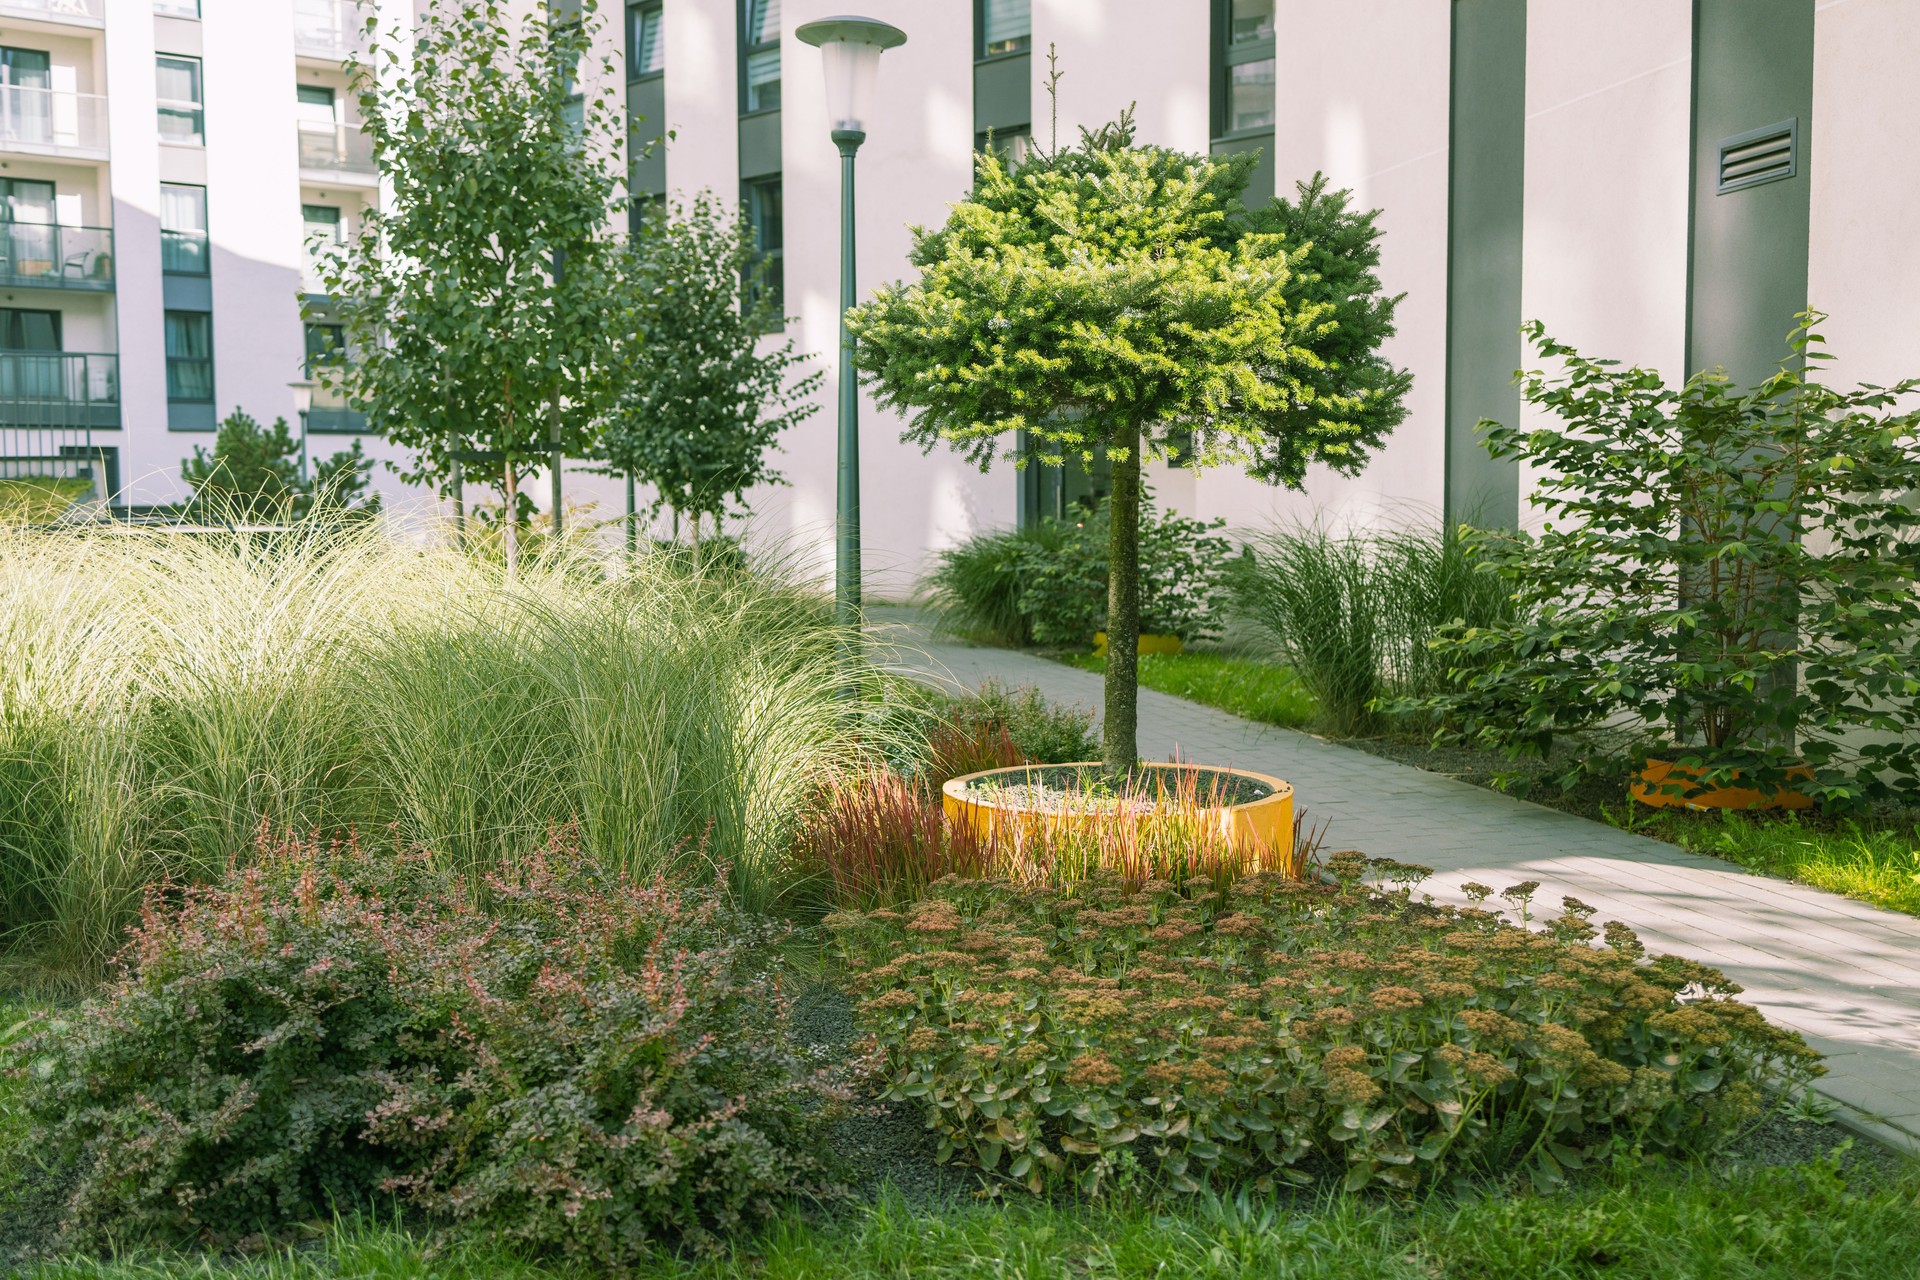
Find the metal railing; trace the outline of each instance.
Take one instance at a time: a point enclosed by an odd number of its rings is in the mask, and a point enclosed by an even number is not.
[[[209,274],[209,243],[207,233],[198,231],[177,231],[163,230],[161,234],[162,268],[166,274],[204,276]]]
[[[0,426],[11,428],[111,428],[120,425],[117,356],[110,354],[54,352],[0,351]]]
[[[343,61],[352,54],[365,52],[367,48],[366,21],[369,11],[359,0],[295,0],[294,12],[296,51],[301,55]]]
[[[105,158],[108,153],[107,99],[103,95],[83,94],[69,90],[0,84],[0,150],[21,153]]]
[[[98,26],[104,22],[104,0],[0,0],[0,14],[23,16],[38,20],[58,22],[71,21],[81,25]]]
[[[325,124],[303,120],[298,127],[299,169],[378,176],[378,169],[373,158],[371,140],[357,124]]]
[[[0,222],[0,286],[49,288],[100,292],[114,289],[113,239],[111,229],[21,222]]]

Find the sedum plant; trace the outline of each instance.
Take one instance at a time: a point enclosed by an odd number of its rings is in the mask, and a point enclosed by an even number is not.
[[[858,1015],[876,1040],[890,1097],[918,1102],[944,1153],[1043,1192],[1068,1186],[1096,1194],[1135,1159],[1171,1189],[1309,1182],[1328,1171],[1353,1190],[1373,1185],[1410,1190],[1462,1173],[1521,1174],[1544,1190],[1610,1152],[1678,1152],[1709,1148],[1764,1112],[1767,1089],[1801,1087],[1820,1070],[1798,1035],[1772,1026],[1716,971],[1676,957],[1647,957],[1631,931],[1614,922],[1596,948],[1590,908],[1571,899],[1544,935],[1509,924],[1487,909],[1436,906],[1412,893],[1427,870],[1342,854],[1329,859],[1330,883],[1256,874],[1232,882],[1097,878],[1072,888],[949,878],[904,911],[840,912],[827,920],[864,996]],[[1506,890],[1525,920],[1535,883]]]
[[[1516,612],[1505,623],[1455,627],[1434,643],[1454,671],[1453,687],[1423,702],[1470,736],[1517,754],[1542,751],[1562,735],[1579,735],[1579,749],[1557,777],[1568,784],[1589,771],[1637,763],[1627,752],[1647,747],[1701,773],[1700,785],[1792,786],[1836,806],[1920,793],[1920,558],[1920,412],[1910,408],[1920,380],[1841,391],[1820,380],[1816,312],[1790,338],[1796,355],[1760,385],[1742,391],[1718,373],[1700,373],[1674,389],[1650,371],[1587,358],[1528,325],[1540,356],[1559,367],[1522,376],[1525,399],[1557,424],[1526,429],[1481,423],[1493,455],[1521,460],[1539,480],[1531,502],[1543,521],[1539,532],[1473,534],[1474,551],[1510,587]]]
[[[1238,199],[1255,157],[1219,159],[1135,144],[1129,112],[1116,123],[1011,168],[990,152],[978,155],[976,191],[936,230],[917,229],[911,258],[919,278],[886,286],[850,316],[859,362],[882,403],[913,415],[906,436],[930,448],[943,440],[986,467],[1007,437],[1023,436],[1016,461],[1057,465],[1104,455],[1111,467],[1107,617],[1112,657],[1106,676],[1103,759],[1108,776],[1118,780],[1137,764],[1137,639],[1140,629],[1139,536],[1144,461],[1182,456],[1202,465],[1235,463],[1267,481],[1299,487],[1310,462],[1356,472],[1400,417],[1404,384],[1381,378],[1339,345],[1338,282],[1311,268],[1309,240],[1353,227],[1353,214],[1320,200],[1286,218],[1288,234],[1248,229]],[[1379,282],[1365,270],[1343,287],[1374,292]]]

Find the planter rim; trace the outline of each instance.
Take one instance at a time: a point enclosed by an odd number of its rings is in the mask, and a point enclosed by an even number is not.
[[[979,771],[954,778],[943,783],[942,793],[956,802],[998,812],[1040,814],[1045,811],[998,803],[966,794],[969,784],[989,777],[1021,775],[1044,769],[1081,769],[1102,767],[1101,761],[1081,761],[1061,764],[1012,766]],[[1283,802],[1291,803],[1293,792],[1291,784],[1277,777],[1251,770],[1186,762],[1175,763],[1146,763],[1141,767],[1158,770],[1191,770],[1232,775],[1256,781],[1271,788],[1271,794],[1246,803],[1211,807],[1216,812],[1243,813]]]

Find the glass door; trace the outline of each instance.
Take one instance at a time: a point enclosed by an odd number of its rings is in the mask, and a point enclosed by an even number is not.
[[[58,311],[0,307],[0,399],[15,402],[25,400],[43,402],[61,400],[65,389],[62,350],[61,315]]]
[[[51,99],[51,65],[49,52],[0,45],[0,126],[9,140],[47,145],[53,142]]]
[[[0,229],[5,233],[0,245],[6,275],[29,278],[56,275],[59,267],[58,234],[54,183],[42,180],[0,178]]]

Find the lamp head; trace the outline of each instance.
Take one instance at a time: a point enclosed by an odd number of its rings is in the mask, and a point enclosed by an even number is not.
[[[865,133],[870,113],[879,57],[884,50],[903,44],[908,37],[901,30],[878,20],[853,16],[837,16],[803,24],[794,32],[799,40],[822,49],[830,130],[836,135]]]

